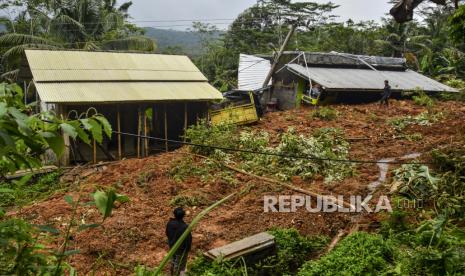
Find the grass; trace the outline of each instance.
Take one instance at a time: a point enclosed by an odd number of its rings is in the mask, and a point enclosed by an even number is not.
[[[15,206],[22,206],[38,200],[42,200],[48,197],[57,190],[63,188],[59,181],[62,171],[56,171],[51,173],[35,176],[26,176],[20,179],[11,180],[0,183],[0,206],[4,207]]]
[[[313,118],[317,118],[328,121],[335,120],[338,116],[339,115],[338,111],[333,108],[329,107],[321,107],[319,108],[311,113],[310,112],[310,117]]]

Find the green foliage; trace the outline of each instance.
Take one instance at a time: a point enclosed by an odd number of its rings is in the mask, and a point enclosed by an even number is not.
[[[323,120],[330,121],[336,119],[338,116],[338,111],[330,107],[321,107],[311,113],[311,117],[315,118],[319,118]]]
[[[412,96],[412,98],[415,104],[422,106],[428,107],[429,108],[433,107],[435,103],[433,99],[427,95],[424,91],[419,91],[415,94],[417,95]]]
[[[181,194],[176,196],[172,199],[170,201],[170,205],[174,207],[185,207],[202,206],[207,204],[207,199],[203,196],[199,195],[195,195],[191,196]]]
[[[59,178],[61,175],[61,171],[57,171],[35,177],[31,175],[27,175],[19,180],[4,181],[0,183],[0,206],[21,206],[34,201],[40,200],[45,198],[58,189],[62,188],[62,186],[59,182]]]
[[[465,31],[465,9],[464,5],[461,5],[449,19],[450,28],[449,29],[450,35],[452,39],[458,43],[464,43],[465,41],[464,35]]]
[[[7,33],[0,38],[0,45],[7,50],[2,50],[2,60],[7,70],[13,70],[18,68],[21,56],[26,48],[54,49],[61,48],[92,50],[121,50],[144,51],[154,51],[156,47],[155,41],[143,35],[144,30],[128,22],[128,10],[133,2],[118,3],[118,8],[116,1],[100,0],[47,1],[36,1],[28,0],[7,3],[4,8],[12,11],[15,16],[6,24]]]
[[[52,257],[44,253],[44,245],[38,243],[36,238],[38,231],[25,221],[17,219],[7,219],[9,220],[0,221],[0,275],[37,275],[51,271],[47,267],[53,259]]]
[[[209,146],[234,147],[237,140],[235,137],[236,126],[232,124],[209,125],[204,119],[197,124],[190,127],[186,132],[186,136],[191,143],[205,145]],[[193,152],[204,155],[211,155],[219,150],[207,147],[193,146],[192,149]]]
[[[246,266],[241,258],[231,261],[224,261],[220,260],[212,261],[202,256],[196,257],[193,262],[189,264],[189,275],[280,275],[287,275],[297,270],[311,254],[315,254],[325,247],[328,242],[328,237],[309,237],[301,236],[296,229],[283,229],[278,228],[268,231],[275,237],[276,249],[276,254],[267,258],[253,265]]]
[[[345,238],[328,254],[318,260],[305,263],[299,272],[298,276],[319,275],[377,275],[389,268],[390,264],[389,260],[392,258],[392,251],[380,235],[370,234],[363,232],[357,232]]]
[[[11,218],[0,221],[0,273],[7,275],[57,275],[68,274],[73,275],[74,268],[63,262],[70,256],[80,252],[77,250],[68,250],[68,244],[72,233],[77,233],[92,228],[101,226],[101,224],[94,223],[86,224],[76,217],[78,207],[82,206],[95,205],[102,213],[102,222],[111,215],[115,200],[116,201],[124,202],[128,200],[127,196],[118,195],[112,190],[104,192],[98,191],[92,195],[94,200],[85,203],[81,202],[81,198],[74,200],[69,194],[63,198],[72,208],[70,220],[66,225],[65,229],[61,231],[49,225],[38,225],[34,226],[22,220]],[[61,241],[64,241],[58,250],[52,250],[39,243],[40,232],[51,234],[51,238],[59,236]]]
[[[111,189],[107,191],[97,191],[93,194],[93,198],[96,206],[100,212],[102,216],[103,221],[111,215],[112,210],[115,203],[116,202],[124,203],[129,201],[129,198],[127,196],[118,194],[112,189]]]
[[[189,264],[188,275],[195,276],[209,276],[218,275],[233,276],[248,275],[247,267],[245,265],[242,261],[242,259],[239,259],[233,262],[217,261],[212,261],[201,255],[195,258],[193,262]]]
[[[308,258],[312,254],[314,254],[322,250],[329,242],[328,238],[323,236],[309,237],[301,236],[297,230],[292,228],[290,229],[283,229],[277,228],[269,231],[275,238],[277,250],[276,255],[269,257],[258,264],[254,269],[254,270],[276,275],[284,275],[297,270]]]
[[[412,125],[429,126],[436,122],[437,122],[444,117],[443,113],[422,112],[422,113],[416,116],[412,116],[408,115],[409,116],[395,118],[388,121],[388,123],[392,126],[393,126],[396,131],[401,132],[408,126]]]
[[[344,163],[336,166],[334,162],[327,159],[347,159],[350,145],[344,138],[341,129],[324,128],[317,131],[310,137],[299,135],[291,128],[280,136],[278,145],[271,147],[269,134],[265,132],[243,131],[238,135],[233,126],[224,124],[210,127],[205,124],[199,124],[188,129],[187,136],[193,143],[227,148],[240,149],[248,152],[237,152],[193,146],[192,150],[196,153],[209,155],[217,159],[238,161],[241,168],[248,170],[260,175],[273,175],[284,180],[288,180],[293,176],[300,176],[305,179],[320,175],[324,176],[326,182],[338,181],[353,173],[352,165]],[[174,169],[182,172],[182,167]]]
[[[56,116],[50,112],[44,112],[31,115],[33,105],[25,105],[23,101],[24,96],[23,92],[19,86],[15,84],[0,83],[0,176],[4,176],[7,172],[14,172],[20,169],[28,169],[41,166],[41,155],[45,153],[47,149],[51,149],[59,158],[63,153],[65,148],[62,134],[66,134],[74,139],[78,138],[87,143],[91,143],[89,136],[97,140],[101,144],[103,138],[102,131],[108,136],[111,135],[111,127],[107,120],[102,116],[98,114],[85,118],[81,118],[73,120],[65,120]]]
[[[455,156],[453,155],[437,151],[433,151],[432,155],[441,172],[435,174],[431,173],[430,169],[425,165],[407,164],[403,165],[398,169],[394,171],[394,180],[400,183],[398,192],[405,195],[410,198],[423,200],[424,202],[433,204],[440,213],[446,213],[451,216],[458,217],[462,217],[465,213],[465,181],[463,177],[465,170],[465,159],[462,151],[456,151]]]

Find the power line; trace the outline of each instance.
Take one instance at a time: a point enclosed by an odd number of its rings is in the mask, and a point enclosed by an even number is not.
[[[295,159],[299,159],[317,161],[326,161],[344,163],[372,164],[407,164],[424,165],[428,165],[433,164],[430,162],[413,162],[391,161],[380,161],[368,160],[346,159],[323,158],[307,155],[294,155],[282,154],[267,152],[247,150],[246,149],[230,148],[225,147],[208,145],[169,139],[159,138],[150,136],[128,133],[124,132],[112,131],[113,133],[127,136],[136,137],[170,143],[183,145],[187,145],[220,150],[234,152],[250,153],[251,154],[264,155],[281,157]]]

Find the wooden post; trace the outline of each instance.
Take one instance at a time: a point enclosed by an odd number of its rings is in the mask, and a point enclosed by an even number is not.
[[[140,158],[140,143],[141,141],[139,136],[141,132],[141,114],[140,107],[138,107],[138,115],[137,132],[137,150],[137,158]]]
[[[187,101],[184,105],[184,135],[183,140],[185,143],[186,139],[186,134],[188,122],[187,109]]]
[[[144,112],[144,136],[148,136],[148,131],[147,116],[146,112]],[[144,138],[144,155],[147,157],[149,155],[148,146],[148,139],[146,138]]]
[[[121,126],[120,111],[120,107],[118,104],[117,109],[117,125],[118,137],[117,135],[118,143],[118,159],[121,160],[122,158],[122,151],[121,134]]]
[[[93,163],[96,164],[97,162],[97,158],[96,141],[97,140],[93,139]]]
[[[165,147],[165,151],[168,152],[168,135],[167,131],[168,133],[167,118],[167,111],[166,104],[164,104],[164,129]]]

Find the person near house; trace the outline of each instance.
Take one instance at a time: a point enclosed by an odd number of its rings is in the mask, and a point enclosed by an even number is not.
[[[380,103],[380,105],[385,104],[387,106],[389,106],[389,99],[391,95],[392,91],[391,92],[391,87],[388,80],[385,80],[384,83],[384,88],[382,96]]]
[[[180,206],[173,211],[174,217],[169,220],[166,227],[166,233],[168,240],[168,244],[170,249],[174,246],[177,241],[188,227],[188,226],[184,221],[185,212]],[[192,240],[192,236],[190,232],[189,234],[178,249],[173,256],[171,270],[171,275],[178,275],[182,276],[185,275],[188,254],[191,248]]]

